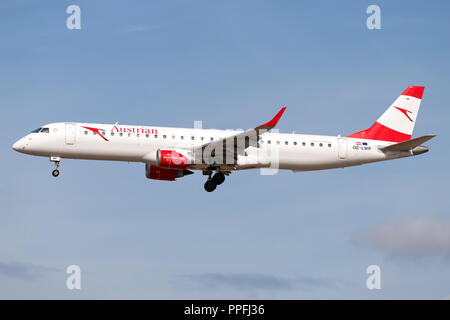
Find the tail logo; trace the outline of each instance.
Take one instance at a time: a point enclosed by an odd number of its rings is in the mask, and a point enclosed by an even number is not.
[[[398,107],[394,107],[397,109],[401,112],[412,122],[413,122],[413,121],[408,114],[408,113],[412,113],[411,111]]]

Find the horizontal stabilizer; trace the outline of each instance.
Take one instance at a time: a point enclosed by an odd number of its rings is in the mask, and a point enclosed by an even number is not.
[[[435,137],[437,135],[425,135],[420,137],[402,142],[379,148],[384,152],[389,151],[396,152],[405,151],[409,151],[420,145],[425,142]]]

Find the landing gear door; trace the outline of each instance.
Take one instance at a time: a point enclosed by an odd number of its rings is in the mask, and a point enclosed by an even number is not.
[[[338,138],[338,159],[343,160],[345,160],[347,157],[347,138]]]
[[[75,144],[76,128],[76,124],[74,123],[66,123],[65,126],[65,143],[69,145],[73,145]]]

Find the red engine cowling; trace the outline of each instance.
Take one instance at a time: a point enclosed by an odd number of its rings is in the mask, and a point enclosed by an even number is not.
[[[146,176],[147,178],[152,179],[160,180],[173,181],[177,178],[179,178],[193,173],[192,171],[188,170],[172,169],[168,169],[150,165],[146,164],[145,168]]]
[[[172,150],[158,150],[157,153],[157,161],[158,167],[164,168],[175,169],[181,169],[183,170],[187,168],[188,160],[188,158],[182,154],[176,151]]]

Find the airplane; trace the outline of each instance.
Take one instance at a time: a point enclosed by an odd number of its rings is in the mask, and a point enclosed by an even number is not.
[[[431,134],[411,139],[424,90],[424,86],[409,86],[379,118],[370,128],[345,136],[332,136],[276,133],[271,131],[277,124],[287,107],[284,107],[268,122],[246,131],[164,127],[128,125],[66,122],[52,123],[40,127],[17,141],[11,148],[21,153],[37,156],[48,157],[55,165],[52,175],[58,177],[61,159],[80,159],[140,162],[145,164],[145,176],[150,179],[172,181],[191,174],[198,169],[208,176],[203,188],[210,193],[225,181],[225,177],[236,171],[260,168],[272,168],[296,172],[340,168],[419,155],[428,151],[428,147],[420,145],[436,136]]]

